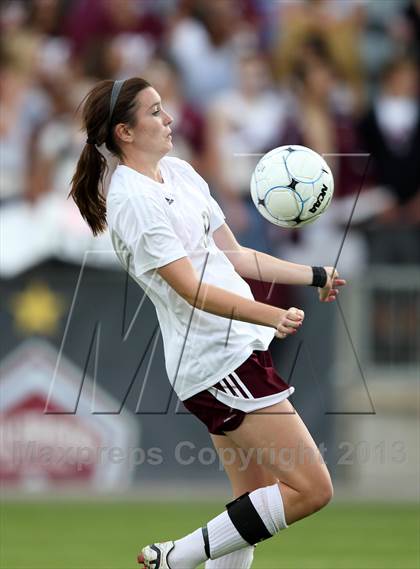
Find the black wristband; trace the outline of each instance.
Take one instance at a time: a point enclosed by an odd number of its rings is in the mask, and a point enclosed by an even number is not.
[[[320,266],[312,266],[313,278],[311,285],[319,288],[323,288],[326,285],[328,278],[327,272],[325,268]]]

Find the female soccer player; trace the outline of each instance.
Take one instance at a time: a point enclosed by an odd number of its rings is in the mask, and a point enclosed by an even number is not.
[[[339,287],[345,283],[332,268],[297,265],[240,246],[225,221],[222,211],[210,194],[207,184],[187,162],[166,155],[171,149],[171,117],[164,109],[158,93],[149,83],[139,77],[122,81],[101,81],[91,91],[84,102],[83,115],[87,139],[72,182],[71,195],[95,235],[108,225],[117,255],[132,277],[146,292],[155,306],[163,338],[167,373],[174,389],[187,408],[206,425],[225,465],[235,500],[218,516],[183,538],[144,547],[137,560],[149,569],[192,569],[206,561],[206,568],[247,568],[251,566],[255,544],[270,537],[326,505],[332,497],[332,485],[328,471],[309,432],[287,398],[294,391],[275,372],[267,349],[274,336],[283,339],[299,330],[304,318],[303,312],[295,308],[283,309],[256,301],[243,278],[297,285],[313,285],[319,288],[320,301],[334,301]],[[103,185],[107,164],[100,149],[104,145],[119,161],[105,199]]]

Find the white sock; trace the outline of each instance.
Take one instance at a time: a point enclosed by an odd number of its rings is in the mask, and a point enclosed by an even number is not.
[[[227,510],[208,522],[207,527],[210,552],[212,559],[216,559],[241,549],[248,548],[250,544],[242,538],[229,516]],[[283,503],[279,488],[276,484],[271,486],[260,488],[250,493],[249,497],[258,514],[271,535],[273,535],[282,529],[287,528]],[[202,530],[201,528],[179,540],[175,541],[175,547],[169,555],[169,564],[174,569],[193,569],[198,565],[208,559],[206,554]]]
[[[208,522],[207,526],[210,550],[211,558],[214,559],[224,556],[232,552],[249,546],[250,544],[241,537],[229,516],[227,510],[221,514]]]
[[[204,547],[204,541],[201,527],[190,534],[174,542],[175,546],[168,557],[168,561],[171,568],[176,569],[195,569],[199,564],[204,562],[207,558]]]
[[[283,502],[278,484],[274,484],[254,491],[249,495],[252,502],[268,530],[273,535],[279,532],[279,531],[288,527],[286,522]]]
[[[205,564],[205,569],[250,569],[252,565],[255,547],[253,546],[249,546],[213,560],[209,559]]]

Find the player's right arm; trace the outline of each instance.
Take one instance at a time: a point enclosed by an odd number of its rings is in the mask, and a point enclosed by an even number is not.
[[[223,317],[275,328],[277,337],[284,338],[297,332],[302,323],[304,316],[303,311],[293,308],[286,310],[252,300],[210,284],[200,281],[197,273],[188,257],[183,257],[158,269],[159,275],[183,298],[192,306],[204,311]]]

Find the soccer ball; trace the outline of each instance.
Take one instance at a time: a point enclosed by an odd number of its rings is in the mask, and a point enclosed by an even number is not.
[[[281,227],[296,228],[315,221],[327,208],[333,196],[334,186],[333,176],[329,167],[323,158],[311,149],[297,145],[277,147],[264,155],[259,161],[253,173],[251,180],[251,194],[254,204],[261,215],[271,222]]]

